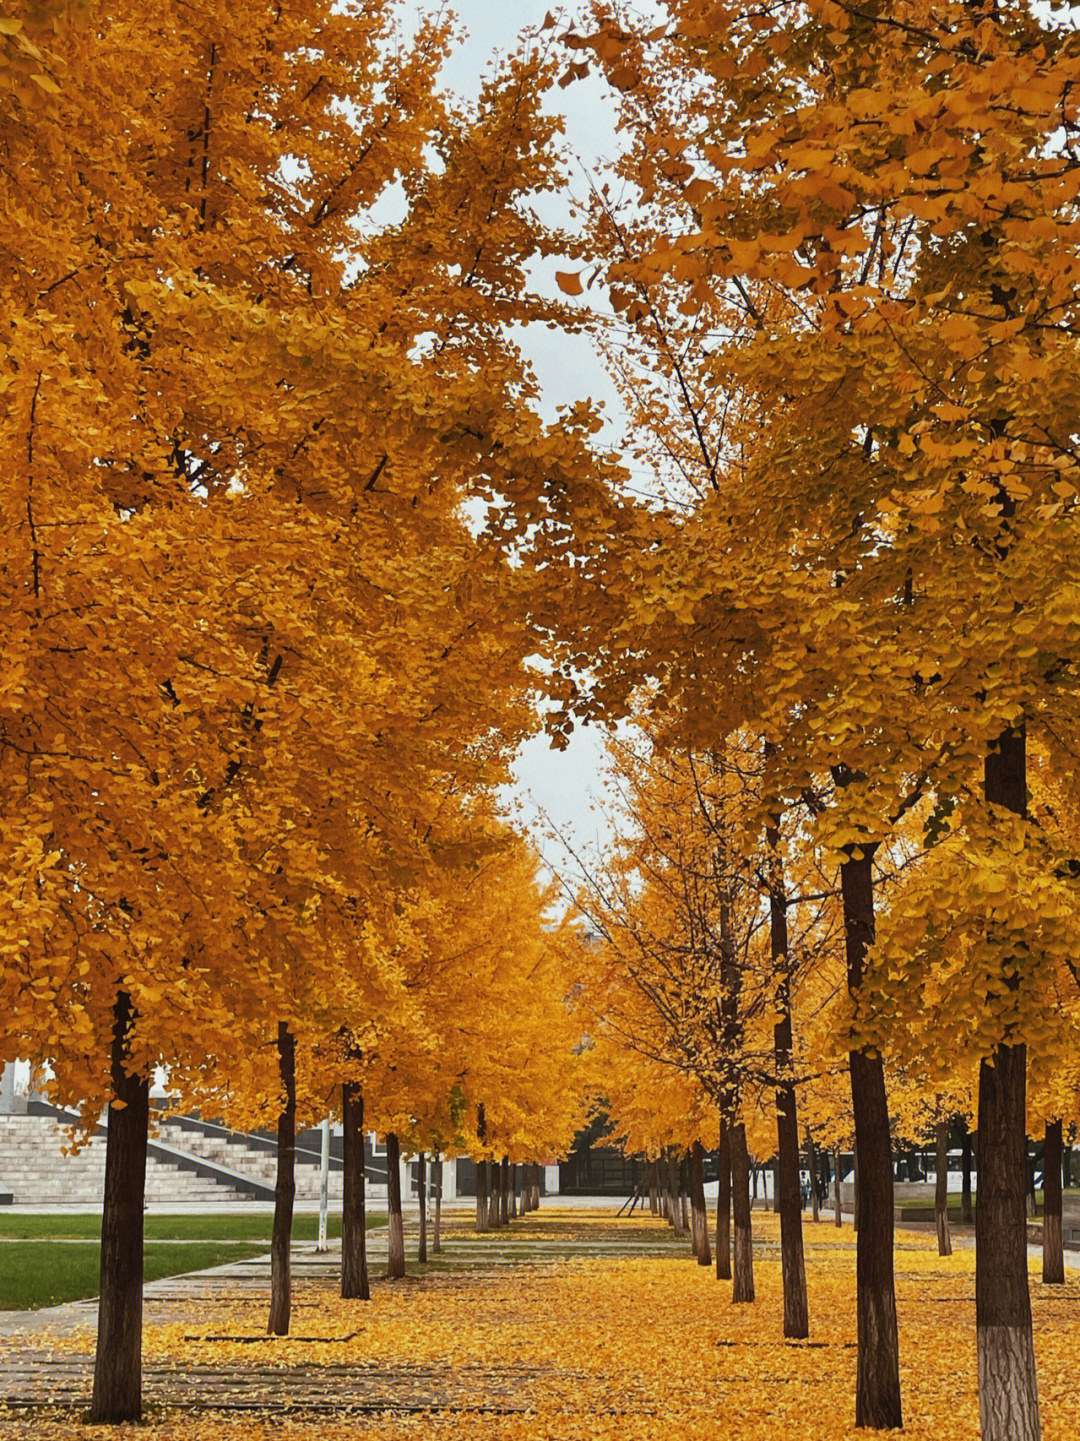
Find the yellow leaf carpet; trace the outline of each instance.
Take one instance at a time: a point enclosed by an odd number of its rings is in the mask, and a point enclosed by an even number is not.
[[[475,1237],[456,1221],[441,1259],[397,1284],[376,1280],[371,1303],[341,1301],[329,1279],[298,1284],[291,1338],[265,1338],[266,1296],[258,1285],[211,1300],[178,1298],[167,1321],[149,1304],[144,1353],[147,1424],[117,1431],[149,1441],[261,1441],[265,1438],[391,1438],[435,1434],[471,1441],[528,1438],[739,1438],[833,1438],[863,1436],[853,1428],[855,1256],[853,1231],[805,1223],[812,1334],[809,1342],[785,1343],[782,1336],[778,1225],[774,1215],[754,1213],[757,1301],[733,1307],[729,1284],[693,1261],[660,1220],[552,1207],[497,1233]],[[974,1320],[974,1252],[966,1248],[939,1259],[932,1236],[901,1230],[895,1243],[906,1434],[923,1441],[978,1437]],[[1065,1286],[1044,1287],[1032,1262],[1032,1291],[1045,1441],[1075,1437],[1077,1360],[1080,1355],[1080,1275],[1070,1268]],[[0,1415],[0,1441],[56,1441],[109,1434],[81,1424],[77,1394],[63,1406],[7,1407]],[[95,1338],[89,1328],[48,1338],[41,1376],[86,1360]],[[20,1350],[17,1336],[4,1339],[4,1365]]]

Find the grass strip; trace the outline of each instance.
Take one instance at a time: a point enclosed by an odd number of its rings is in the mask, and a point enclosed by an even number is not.
[[[0,1253],[0,1310],[33,1309],[91,1297],[99,1293],[100,1246],[92,1242],[54,1247],[42,1246],[32,1241],[20,1244],[16,1241],[5,1245]],[[183,1242],[164,1244],[147,1243],[144,1258],[144,1279],[148,1281],[208,1268],[260,1254],[264,1249],[261,1245],[206,1242]]]
[[[146,1240],[241,1241],[270,1241],[272,1216],[268,1214],[225,1213],[216,1215],[148,1215],[145,1219]],[[66,1214],[28,1213],[0,1215],[0,1238],[15,1240],[56,1239],[97,1241],[100,1236],[101,1214]],[[293,1240],[313,1240],[317,1236],[318,1214],[305,1212],[294,1215]],[[341,1236],[341,1217],[330,1214],[327,1234],[333,1239]],[[367,1216],[368,1230],[387,1225],[386,1215]]]

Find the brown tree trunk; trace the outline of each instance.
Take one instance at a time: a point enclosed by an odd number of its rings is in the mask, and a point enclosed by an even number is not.
[[[110,1081],[117,1106],[110,1103],[108,1114],[101,1239],[97,1345],[89,1420],[94,1423],[115,1424],[141,1420],[141,1356],[145,1172],[149,1121],[149,1079],[128,1075],[123,1067],[128,1054],[129,1030],[135,1018],[129,994],[119,991],[114,1007]]]
[[[386,1152],[388,1176],[388,1258],[387,1277],[394,1279],[405,1277],[406,1269],[402,1205],[399,1138],[394,1132],[386,1135]]]
[[[649,1162],[649,1198],[650,1214],[655,1215],[659,1214],[659,1197],[657,1179],[658,1164],[655,1159]]]
[[[833,1151],[834,1179],[834,1223],[837,1228],[842,1227],[841,1168],[841,1153],[838,1147]]]
[[[291,1310],[291,1281],[290,1264],[295,1188],[295,1128],[296,1106],[295,1065],[295,1039],[284,1021],[278,1024],[277,1046],[284,1103],[277,1124],[277,1162],[274,1211],[271,1244],[271,1294],[268,1333],[283,1336],[289,1333]]]
[[[973,1224],[972,1189],[972,1165],[973,1159],[972,1138],[970,1130],[965,1121],[962,1143],[962,1155],[961,1159],[962,1173],[961,1208],[961,1220],[963,1224],[969,1225]]]
[[[1062,1222],[1062,1177],[1063,1127],[1062,1120],[1058,1119],[1046,1125],[1044,1156],[1043,1261],[1042,1279],[1045,1283],[1062,1285],[1065,1281]]]
[[[731,1160],[734,1231],[733,1288],[732,1300],[736,1303],[750,1303],[755,1297],[753,1266],[752,1231],[748,1158],[745,1125],[741,1121],[731,1127]]]
[[[712,1259],[708,1233],[708,1221],[704,1188],[704,1149],[700,1141],[694,1141],[690,1155],[690,1180],[693,1250],[699,1264],[703,1266],[711,1266]]]
[[[508,1156],[504,1156],[500,1169],[500,1224],[504,1226],[509,1225],[510,1217],[510,1165]]]
[[[418,1264],[426,1264],[428,1258],[427,1253],[427,1213],[426,1154],[422,1151],[418,1155],[417,1164],[419,1219]]]
[[[509,1177],[509,1187],[510,1191],[508,1215],[511,1221],[518,1218],[519,1169],[517,1164],[511,1162]]]
[[[947,1166],[948,1124],[940,1121],[936,1127],[936,1162],[935,1217],[939,1255],[947,1256],[952,1254],[948,1212],[948,1175]]]
[[[1026,1138],[1024,1132],[1026,1101],[1026,1047],[998,1046],[991,1063],[984,1060],[979,1069],[978,1198],[975,1210],[976,1244],[976,1312],[980,1405],[983,1441],[1035,1441],[1041,1436],[1026,1259]]]
[[[802,1339],[810,1335],[802,1227],[801,1189],[799,1182],[799,1151],[794,1087],[781,1087],[777,1093],[778,1127],[780,1150],[777,1169],[778,1188],[776,1202],[780,1215],[782,1277],[784,1300],[784,1336],[790,1339]]]
[[[342,1247],[341,1293],[343,1298],[370,1300],[370,1293],[366,1249],[366,1184],[364,1154],[364,1105],[361,1085],[356,1082],[344,1082],[342,1090],[343,1154]]]
[[[487,1224],[490,1229],[497,1229],[501,1224],[501,1170],[499,1162],[493,1159],[488,1165],[489,1187]]]
[[[441,1253],[441,1210],[444,1162],[440,1154],[436,1151],[434,1160],[433,1181],[435,1190],[434,1197],[434,1209],[432,1247],[433,1254]]]
[[[483,1160],[476,1162],[476,1221],[475,1228],[478,1233],[487,1230],[487,1163]],[[487,1134],[485,1105],[481,1102],[477,1106],[477,1138],[481,1148],[486,1141]]]
[[[730,1129],[725,1121],[721,1118],[719,1136],[718,1163],[717,1226],[716,1251],[716,1273],[718,1279],[731,1279],[731,1185],[732,1179],[731,1164]]]
[[[679,1202],[682,1235],[691,1234],[688,1177],[688,1163],[685,1153],[680,1159],[678,1170]]]
[[[674,1147],[668,1151],[668,1187],[670,1199],[670,1209],[671,1223],[677,1237],[685,1234],[684,1217],[679,1176],[679,1165]]]
[[[487,1161],[481,1160],[476,1163],[476,1214],[475,1231],[480,1232],[486,1231],[487,1227],[488,1201],[487,1192],[488,1187],[487,1172]]]
[[[857,1242],[857,1337],[856,1426],[877,1429],[902,1427],[898,1340],[893,1261],[894,1204],[890,1127],[883,1063],[880,1055],[860,1049],[849,1054],[854,1121],[859,1223]],[[872,847],[851,848],[841,870],[848,984],[854,996],[861,986],[866,952],[875,939]]]
[[[976,1244],[976,1314],[980,1413],[983,1441],[1037,1441],[1041,1434],[1027,1266],[1027,1239],[1025,1207],[1026,1153],[1026,1045],[1001,1045],[980,1066],[978,1112],[978,1198],[975,1210]],[[1026,816],[1026,735],[1023,726],[1003,732],[984,760],[985,801]]]
[[[808,1306],[802,1228],[797,1105],[792,1073],[793,1036],[791,1006],[791,982],[786,890],[780,852],[780,815],[772,815],[765,832],[770,858],[769,880],[771,957],[776,975],[777,1019],[774,1028],[774,1053],[777,1077],[776,1100],[778,1148],[774,1174],[774,1206],[780,1215],[782,1274],[784,1302],[784,1337],[801,1340],[809,1335]]]
[[[819,1161],[817,1150],[811,1131],[808,1126],[806,1132],[807,1143],[808,1165],[810,1181],[810,1194],[813,1222],[818,1223],[820,1219],[820,1184]]]

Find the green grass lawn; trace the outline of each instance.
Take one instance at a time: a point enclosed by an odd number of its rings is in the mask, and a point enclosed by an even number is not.
[[[932,1195],[927,1201],[919,1202],[909,1201],[898,1207],[901,1221],[933,1220],[935,1215]],[[948,1195],[948,1211],[950,1220],[960,1223],[961,1218],[961,1202],[959,1193],[950,1191]],[[1033,1219],[1041,1219],[1044,1209],[1044,1195],[1042,1190],[1036,1190],[1037,1215]],[[1077,1197],[1080,1193],[1077,1188],[1064,1188],[1063,1193],[1063,1201],[1067,1202]],[[973,1208],[977,1198],[977,1190],[973,1196]]]
[[[273,1216],[266,1214],[229,1213],[217,1215],[150,1215],[145,1218],[145,1236],[147,1240],[247,1241],[269,1241]],[[0,1214],[0,1238],[33,1240],[38,1238],[79,1239],[97,1240],[100,1235],[101,1219],[99,1214]],[[317,1235],[318,1213],[294,1214],[293,1240],[313,1240]],[[332,1214],[328,1217],[328,1233],[331,1238],[341,1237],[341,1216]],[[367,1215],[368,1229],[386,1225],[386,1215]]]
[[[101,1216],[32,1214],[0,1216],[0,1310],[32,1309],[95,1296],[99,1288],[99,1243]],[[240,1214],[212,1215],[157,1215],[145,1217],[144,1278],[149,1281],[219,1265],[265,1253],[270,1236],[273,1216]],[[318,1214],[302,1213],[294,1217],[293,1240],[316,1239]],[[341,1216],[329,1217],[329,1236],[341,1236]],[[387,1224],[385,1215],[371,1215],[366,1219],[369,1229]]]
[[[0,1310],[39,1308],[97,1295],[99,1287],[99,1244],[92,1242],[72,1242],[54,1246],[33,1241],[0,1242]],[[210,1267],[258,1254],[266,1248],[256,1243],[166,1241],[147,1243],[144,1259],[144,1276],[147,1281]]]

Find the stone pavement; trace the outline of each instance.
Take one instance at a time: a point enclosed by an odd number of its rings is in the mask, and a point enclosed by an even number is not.
[[[477,1380],[483,1370],[485,1408],[507,1414],[527,1411],[524,1388],[539,1378],[534,1368],[484,1361],[482,1367],[369,1364],[352,1358],[341,1365],[325,1361],[327,1337],[305,1336],[305,1320],[315,1330],[325,1296],[337,1294],[341,1243],[320,1255],[310,1242],[293,1244],[293,1343],[318,1342],[321,1355],[317,1364],[275,1363],[273,1354],[278,1338],[250,1335],[251,1361],[200,1365],[183,1371],[144,1360],[144,1399],[147,1410],[244,1412],[255,1411],[357,1414],[476,1411]],[[581,1236],[580,1206],[545,1215],[544,1211],[480,1236],[471,1229],[471,1209],[461,1205],[445,1215],[444,1250],[422,1270],[424,1279],[452,1271],[482,1290],[485,1276],[508,1267],[548,1269],[573,1258],[688,1254],[688,1243],[654,1223],[616,1220],[613,1210]],[[87,1407],[92,1383],[93,1351],[73,1350],[68,1341],[80,1333],[91,1339],[96,1322],[96,1299],[35,1311],[0,1314],[0,1414],[57,1407],[78,1413]],[[261,1255],[204,1271],[148,1283],[144,1290],[144,1321],[147,1326],[186,1322],[225,1296],[257,1302],[269,1296],[269,1256]],[[388,1230],[380,1227],[368,1233],[369,1266],[376,1295],[385,1282]],[[417,1240],[416,1212],[406,1219],[406,1250],[412,1274]],[[347,1343],[358,1333],[333,1338]]]
[[[264,1255],[150,1283],[145,1288],[145,1324],[191,1326],[203,1343],[198,1363],[182,1367],[148,1358],[143,1365],[146,1411],[195,1415],[204,1412],[375,1416],[382,1413],[476,1412],[478,1394],[485,1398],[480,1409],[508,1415],[527,1412],[532,1387],[549,1378],[535,1368],[488,1356],[476,1363],[394,1363],[358,1355],[355,1338],[379,1315],[359,1306],[338,1334],[328,1335],[323,1321],[327,1300],[338,1293],[339,1244],[323,1255],[308,1241],[293,1246],[294,1311],[292,1336],[286,1342],[261,1334],[260,1321],[245,1320],[243,1337],[213,1336],[215,1307],[226,1297],[252,1303],[248,1316],[261,1318],[269,1293],[269,1257]],[[478,1307],[499,1293],[499,1321],[510,1325],[529,1319],[531,1273],[538,1281],[566,1263],[588,1258],[689,1257],[688,1243],[645,1214],[617,1220],[612,1207],[583,1221],[581,1206],[564,1207],[557,1201],[499,1231],[474,1234],[468,1207],[456,1207],[445,1216],[444,1251],[419,1272],[415,1266],[416,1214],[407,1217],[406,1246],[411,1278],[403,1284],[384,1281],[388,1233],[384,1227],[368,1233],[369,1259],[376,1304],[384,1287],[418,1284],[426,1288],[452,1284],[474,1293]],[[27,1412],[27,1434],[33,1436],[33,1416],[57,1406],[74,1415],[86,1409],[91,1389],[96,1302],[91,1300],[35,1312],[0,1315],[0,1419]],[[808,1259],[820,1250],[855,1252],[855,1234],[823,1227],[807,1236]],[[755,1253],[775,1258],[778,1251],[774,1218],[755,1237]],[[246,1353],[237,1360],[235,1344],[216,1362],[212,1342],[242,1342]],[[898,1251],[926,1249],[920,1240],[899,1235]],[[511,1266],[521,1273],[520,1289],[499,1281]],[[573,1379],[574,1357],[559,1368],[562,1380]],[[331,1348],[342,1342],[340,1362]],[[288,1344],[288,1360],[276,1349]],[[302,1347],[312,1344],[310,1363]]]

